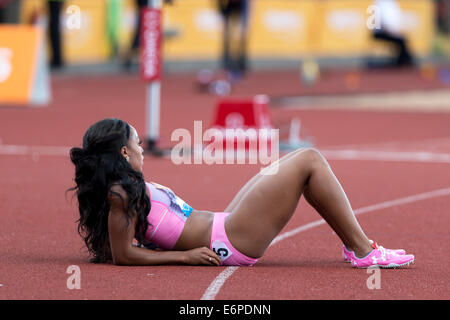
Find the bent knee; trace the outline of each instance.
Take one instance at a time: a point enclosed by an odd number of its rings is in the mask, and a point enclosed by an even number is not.
[[[318,149],[312,148],[306,148],[299,152],[298,157],[302,159],[300,160],[306,161],[310,164],[313,165],[320,164],[324,164],[328,165],[328,164],[325,158],[320,152]]]

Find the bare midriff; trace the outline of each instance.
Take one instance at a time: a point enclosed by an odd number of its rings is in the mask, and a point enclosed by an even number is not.
[[[213,221],[214,217],[214,213],[209,211],[200,211],[194,210],[190,215],[185,224],[182,232],[173,249],[174,250],[188,250],[201,247],[208,247],[209,249],[210,244]]]

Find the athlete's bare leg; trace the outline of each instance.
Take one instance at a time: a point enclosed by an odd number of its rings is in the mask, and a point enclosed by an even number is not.
[[[327,222],[348,248],[354,250],[357,256],[365,256],[372,248],[369,240],[364,233],[358,223],[344,191],[326,161],[320,153],[313,149],[301,149],[278,163],[279,169],[275,175],[258,175],[253,182],[245,186],[238,203],[231,207],[231,214],[226,218],[225,226],[230,242],[240,251],[248,256],[256,258],[261,257],[272,241],[287,223],[295,210],[300,199],[301,194],[305,194],[305,199],[312,205]]]
[[[237,205],[245,194],[248,192],[263,175],[263,174],[259,173],[254,176],[248,181],[246,183],[238,192],[227,207],[226,206],[225,212],[232,212]],[[287,154],[278,160],[279,165],[296,154],[305,150],[306,149],[298,149],[296,150],[291,152]]]

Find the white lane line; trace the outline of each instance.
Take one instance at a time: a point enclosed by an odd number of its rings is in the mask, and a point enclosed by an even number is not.
[[[440,189],[429,192],[419,194],[406,197],[383,202],[376,204],[364,207],[354,210],[354,215],[359,215],[370,212],[387,208],[401,205],[428,199],[436,197],[450,195],[450,188],[443,188],[445,189]],[[278,236],[272,241],[271,245],[272,245],[280,241],[297,234],[320,225],[325,224],[325,220],[321,219],[299,227],[290,231],[288,231]]]
[[[394,151],[356,150],[352,149],[342,150],[321,150],[319,151],[329,160],[361,160],[384,161],[416,162],[450,163],[450,154],[448,153],[418,152]]]
[[[403,151],[362,150],[352,149],[330,150],[324,149],[320,149],[320,152],[329,160],[359,160],[382,161],[411,162],[450,163],[450,153],[439,153],[420,151],[413,152]],[[38,146],[16,145],[6,145],[0,144],[0,155],[16,155],[47,156],[69,156],[69,154],[71,147],[59,146]]]
[[[70,147],[56,146],[37,146],[15,145],[4,145],[0,144],[0,155],[36,155],[59,156],[69,156]]]
[[[444,188],[405,197],[379,203],[354,210],[355,215],[359,215],[387,208],[437,197],[450,195],[450,188]],[[200,300],[214,300],[220,290],[227,280],[239,267],[237,266],[229,266],[217,276],[206,290]],[[285,239],[326,223],[323,219],[319,220],[315,221],[286,232],[276,237],[269,246],[271,246]]]
[[[424,145],[429,152],[432,149],[438,149],[443,146],[450,146],[450,137],[438,137],[436,138],[429,138],[416,140],[406,141],[393,140],[376,142],[368,143],[350,144],[342,145],[325,145],[321,147],[321,149],[338,150],[352,149],[361,150],[381,150],[400,151],[399,147],[407,150],[404,148],[409,146],[410,150],[420,150]]]
[[[229,266],[224,269],[213,281],[208,287],[201,299],[202,300],[214,300],[216,295],[217,295],[221,288],[229,277],[240,267],[237,266]]]

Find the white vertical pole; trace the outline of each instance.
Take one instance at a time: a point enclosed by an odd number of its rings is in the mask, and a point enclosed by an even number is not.
[[[156,143],[159,137],[160,107],[161,84],[159,80],[157,80],[147,85],[147,90],[146,113],[146,123],[147,137],[150,143]],[[154,147],[152,145],[148,147]]]
[[[146,133],[148,145],[148,149],[151,151],[155,149],[158,138],[159,140],[160,120],[160,107],[161,85],[161,80],[155,80],[147,85],[146,118]],[[162,9],[162,0],[148,0],[147,6],[151,8]],[[162,61],[158,62],[162,64]]]

